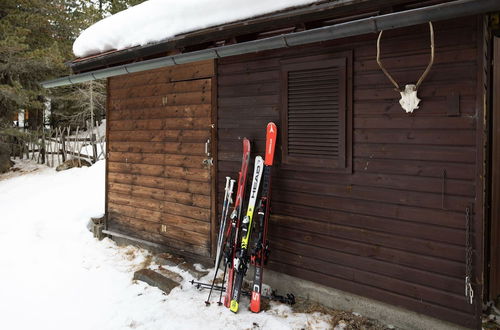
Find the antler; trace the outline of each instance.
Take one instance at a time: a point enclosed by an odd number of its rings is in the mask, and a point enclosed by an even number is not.
[[[378,37],[377,42],[377,55],[376,60],[379,66],[384,73],[393,84],[398,92],[400,89],[399,85],[394,79],[388,72],[384,67],[380,59],[380,42],[383,32],[383,30],[381,30]]]
[[[426,69],[416,84],[416,89],[418,89],[420,85],[423,81],[429,72],[434,62],[434,49],[435,51],[434,42],[434,31],[433,27],[432,22],[429,21],[430,36],[431,42],[431,58],[429,63]]]
[[[429,21],[430,34],[431,44],[431,58],[429,63],[426,69],[422,75],[419,79],[414,88],[417,89],[423,81],[429,72],[434,62],[434,31],[433,27],[432,22]],[[379,34],[377,41],[377,55],[376,60],[379,66],[384,73],[392,83],[395,87],[397,91],[400,91],[401,89],[399,85],[395,80],[388,72],[384,67],[380,59],[380,41],[383,33],[383,29]]]

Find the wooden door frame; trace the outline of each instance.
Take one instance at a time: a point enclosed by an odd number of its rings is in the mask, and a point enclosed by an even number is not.
[[[493,55],[492,82],[492,104],[491,155],[491,215],[490,220],[491,224],[490,231],[490,261],[489,284],[489,299],[495,299],[500,293],[500,154],[499,150],[500,146],[500,93],[494,93],[500,89],[500,37],[493,37]]]
[[[217,191],[218,185],[217,175],[218,163],[218,111],[217,92],[218,88],[217,73],[217,62],[215,59],[213,62],[214,69],[213,70],[214,74],[211,79],[211,122],[210,126],[211,132],[211,154],[213,161],[210,172],[211,180],[211,192],[210,196],[211,206],[211,213],[210,217],[211,221],[210,230],[210,256],[215,259],[217,236],[217,225],[218,203],[218,195]]]

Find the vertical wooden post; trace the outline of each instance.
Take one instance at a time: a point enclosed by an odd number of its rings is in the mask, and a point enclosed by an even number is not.
[[[491,171],[491,202],[490,253],[490,261],[489,259],[490,268],[489,299],[494,300],[500,295],[500,169],[499,171],[500,162],[500,94],[493,92],[493,99],[492,124],[492,153],[491,157],[492,162]],[[500,87],[500,38],[494,38],[493,73],[493,82],[492,91],[498,91]]]
[[[40,149],[41,155],[41,163],[44,164],[45,164],[46,159],[45,148],[46,144],[45,143],[45,131],[43,127],[42,129],[42,134],[41,151]]]
[[[55,136],[55,141],[53,139],[53,135],[51,131],[50,140],[48,141],[50,141],[51,159],[51,167],[54,167],[54,156],[56,149],[56,147],[55,142],[57,142],[57,132]]]
[[[75,156],[76,156],[78,161],[79,167],[81,167],[81,163],[80,154],[81,148],[79,144],[78,137],[79,130],[79,126],[77,126],[76,132],[74,140],[74,151],[73,151]]]
[[[93,161],[91,162],[95,163],[97,160],[97,156],[96,134],[91,133],[91,143],[93,151]]]
[[[65,162],[66,160],[66,151],[65,134],[65,129],[62,129],[61,132],[61,146],[62,161]]]

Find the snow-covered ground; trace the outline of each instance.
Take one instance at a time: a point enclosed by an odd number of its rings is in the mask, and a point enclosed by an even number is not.
[[[205,307],[206,291],[198,291],[189,284],[190,275],[177,269],[185,277],[181,287],[175,288],[169,295],[165,295],[158,289],[139,282],[132,282],[133,272],[141,268],[151,257],[147,251],[132,247],[118,247],[110,240],[96,241],[85,227],[91,216],[100,216],[104,210],[104,161],[100,161],[90,168],[78,168],[60,172],[41,166],[31,165],[25,161],[17,166],[29,172],[19,176],[0,176],[0,329],[51,329],[86,329],[241,329],[320,329],[329,327],[329,316],[317,313],[311,314],[295,313],[287,306],[274,303],[269,311],[253,314],[244,308],[236,315],[216,304]],[[206,281],[214,275],[211,271],[202,281]]]

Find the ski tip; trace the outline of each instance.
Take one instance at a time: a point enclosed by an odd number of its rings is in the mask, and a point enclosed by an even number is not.
[[[275,123],[273,122],[269,122],[267,126],[267,128],[268,132],[272,133],[276,133],[277,129],[277,127]]]
[[[265,165],[270,166],[273,164],[274,155],[277,136],[277,129],[276,125],[272,122],[271,122],[267,124],[266,137],[266,144],[265,161]]]
[[[237,313],[239,306],[238,302],[236,300],[232,300],[230,305],[230,309],[233,313]]]
[[[244,152],[248,151],[249,152],[251,147],[251,143],[249,139],[245,137],[244,139],[243,137],[243,150]]]

